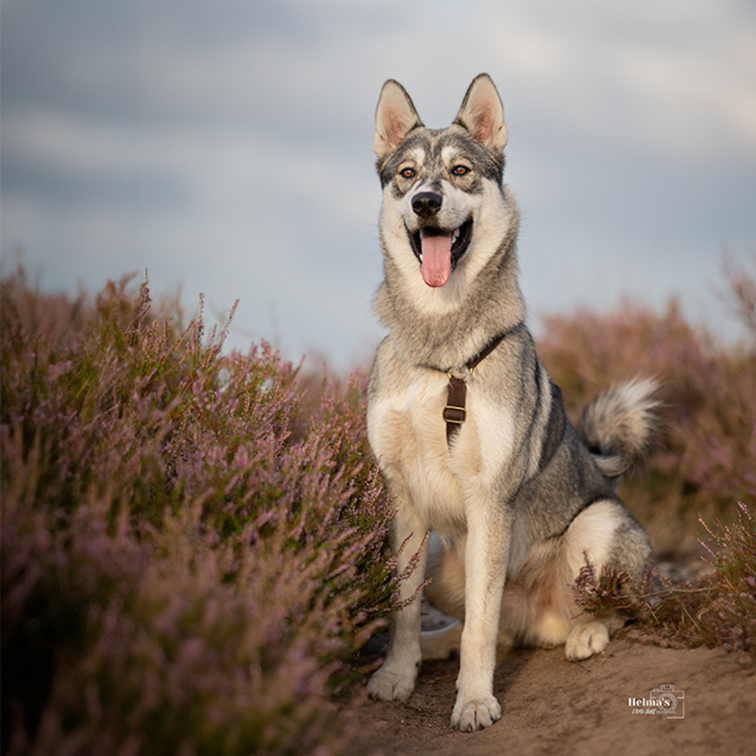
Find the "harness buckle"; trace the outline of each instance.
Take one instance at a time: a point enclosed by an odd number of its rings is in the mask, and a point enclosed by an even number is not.
[[[448,423],[461,424],[465,422],[466,418],[466,409],[463,407],[448,405],[444,408],[443,415],[444,420]]]

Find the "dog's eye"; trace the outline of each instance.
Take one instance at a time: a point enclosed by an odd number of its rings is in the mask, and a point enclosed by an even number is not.
[[[416,173],[415,169],[411,168],[405,168],[400,171],[401,176],[406,179],[410,179],[415,177]]]
[[[466,166],[462,165],[457,165],[452,168],[452,173],[458,176],[463,176],[469,173],[471,169]]]

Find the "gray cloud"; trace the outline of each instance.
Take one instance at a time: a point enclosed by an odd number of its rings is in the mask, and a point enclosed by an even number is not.
[[[677,292],[693,313],[716,310],[709,293],[723,244],[740,254],[753,249],[756,225],[751,207],[756,187],[756,14],[749,3],[736,0],[676,0],[612,5],[598,0],[446,3],[329,0],[325,2],[222,0],[211,2],[70,0],[66,3],[8,0],[2,9],[2,240],[4,256],[21,243],[30,267],[41,269],[43,286],[74,288],[81,279],[91,290],[124,271],[149,269],[153,288],[182,288],[189,305],[201,290],[219,311],[242,298],[232,341],[241,347],[252,337],[278,337],[288,356],[297,359],[303,350],[324,354],[342,367],[366,356],[380,335],[368,304],[381,275],[376,223],[380,196],[372,165],[372,118],[380,84],[391,75],[406,84],[428,126],[442,126],[453,117],[469,80],[482,69],[493,74],[504,99],[510,134],[507,179],[519,198],[524,214],[521,255],[526,295],[536,313],[588,304],[607,307],[624,293],[658,305]]]

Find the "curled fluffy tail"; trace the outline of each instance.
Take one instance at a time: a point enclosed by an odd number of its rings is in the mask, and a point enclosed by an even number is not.
[[[578,431],[583,441],[594,456],[601,471],[609,478],[618,478],[642,459],[647,452],[654,431],[658,428],[659,420],[654,411],[661,403],[652,397],[659,388],[659,383],[652,379],[635,379],[613,387],[598,396],[586,409],[579,424]]]

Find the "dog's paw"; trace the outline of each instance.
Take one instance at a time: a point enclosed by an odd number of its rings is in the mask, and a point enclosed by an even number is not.
[[[417,667],[413,665],[408,667],[400,668],[389,666],[385,664],[375,672],[368,681],[367,690],[373,698],[386,701],[405,701],[412,695],[417,675]]]
[[[468,700],[464,700],[458,695],[451,717],[451,726],[457,728],[463,732],[472,732],[488,727],[501,718],[502,711],[498,700],[493,696]]]
[[[570,661],[581,661],[604,651],[609,643],[609,632],[605,625],[596,621],[575,626],[568,635],[565,646],[565,658]]]

